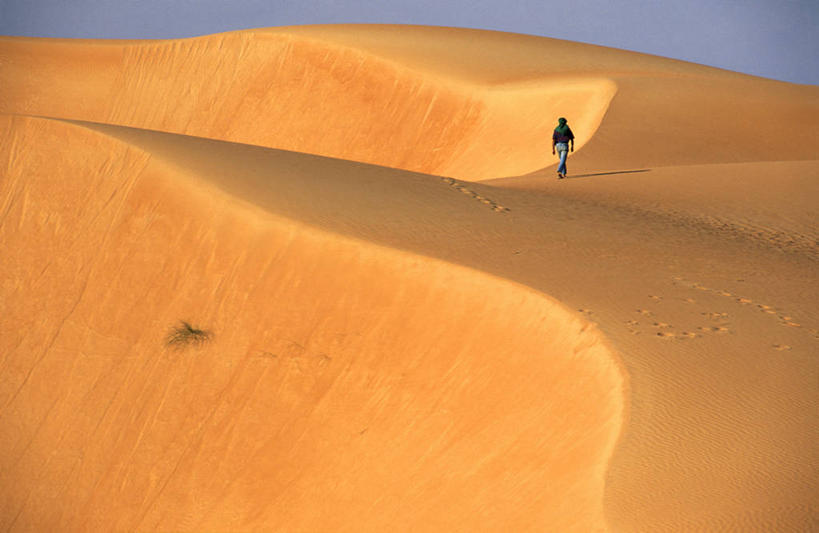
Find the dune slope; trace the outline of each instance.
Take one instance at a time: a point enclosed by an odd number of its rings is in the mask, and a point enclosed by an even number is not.
[[[595,131],[615,91],[614,83],[604,78],[592,77],[490,85],[479,85],[409,68],[406,64],[355,48],[286,32],[238,32],[174,41],[107,43],[0,38],[0,80],[8,95],[0,105],[0,112],[80,119],[153,129],[312,153],[437,174],[481,178],[520,174],[546,165],[544,150],[531,150],[549,135],[553,115],[571,109],[575,126],[587,139]],[[93,82],[88,83],[88,68],[93,68]]]
[[[454,265],[316,231],[232,198],[173,162],[89,129],[49,120],[3,117],[0,151],[3,261],[0,404],[0,473],[11,491],[2,491],[0,522],[5,530],[318,530],[363,531],[404,530],[594,530],[603,528],[602,493],[606,465],[619,431],[623,405],[622,377],[599,335],[557,304],[524,287]],[[213,332],[212,341],[178,350],[165,345],[166,334],[182,318]]]
[[[623,531],[811,531],[819,520],[819,419],[819,268],[819,159],[819,90],[646,55],[543,38],[452,28],[343,25],[261,29],[172,41],[80,41],[0,37],[0,478],[13,487],[0,492],[0,528],[12,530],[236,530]],[[548,137],[559,115],[567,116],[579,140],[565,180],[556,181]],[[176,351],[164,343],[181,319],[214,332],[209,342]]]
[[[230,143],[104,125],[80,124],[182,166],[223,190],[262,208],[331,232],[473,267],[529,286],[553,296],[596,324],[619,352],[632,384],[627,425],[608,470],[604,503],[608,527],[613,531],[740,530],[744,531],[803,530],[809,527],[818,512],[811,503],[817,477],[812,443],[817,441],[816,344],[819,340],[817,313],[816,228],[811,224],[818,191],[819,162],[797,162],[679,167],[634,174],[596,176],[546,183],[542,176],[504,180],[510,187],[499,188],[349,162]],[[765,178],[771,171],[782,177],[774,193]]]
[[[614,169],[705,163],[815,158],[819,136],[819,89],[761,79],[635,53],[519,35],[446,28],[353,25],[274,28],[167,41],[100,41],[0,38],[0,82],[6,89],[0,112],[80,119],[186,134],[311,153],[472,180],[524,174],[552,164],[550,138],[557,116],[567,116],[578,138],[578,161],[584,167]]]

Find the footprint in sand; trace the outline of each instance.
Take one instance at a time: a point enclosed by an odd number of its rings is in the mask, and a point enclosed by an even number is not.
[[[730,329],[726,327],[722,326],[702,326],[697,328],[703,332],[712,333],[730,333]]]
[[[642,334],[640,330],[636,329],[639,325],[640,323],[636,320],[626,320],[625,323],[629,332],[633,335],[637,335]]]
[[[728,313],[722,312],[703,312],[701,314],[713,320],[718,320],[723,319],[728,317]]]
[[[661,301],[663,298],[661,296],[653,295],[648,295],[648,297],[655,301]]]
[[[796,322],[794,318],[790,316],[779,314],[776,315],[782,325],[790,327],[801,328],[802,326],[800,323]]]
[[[681,340],[690,339],[701,337],[699,334],[686,331],[680,333],[668,332],[659,332],[655,335],[665,340],[672,340],[677,339]]]
[[[775,350],[780,351],[786,351],[791,350],[791,346],[782,344],[775,344],[772,346]]]
[[[441,178],[442,181],[454,189],[466,195],[470,196],[476,200],[489,207],[496,212],[507,212],[511,210],[506,207],[498,205],[496,202],[479,194],[451,178]]]
[[[654,314],[650,311],[645,309],[637,309],[636,312],[641,314],[645,316],[651,316]]]
[[[671,325],[666,323],[660,322],[654,322],[653,325],[653,327],[664,329],[664,328],[668,328],[672,327]]]
[[[691,288],[709,292],[730,298],[736,303],[743,306],[753,305],[756,309],[763,313],[775,316],[781,325],[793,328],[803,328],[802,324],[792,317],[770,305],[755,302],[750,298],[743,297],[732,293],[726,290],[717,290],[706,287],[697,282],[694,282],[678,276],[671,276],[674,283],[679,282]],[[721,320],[727,317],[727,313],[706,312],[701,314],[713,320]],[[694,299],[684,299],[690,303],[694,303]],[[819,334],[813,334],[814,338],[819,338]],[[713,330],[717,332],[721,332],[721,330]],[[701,330],[706,331],[706,329],[698,328]]]

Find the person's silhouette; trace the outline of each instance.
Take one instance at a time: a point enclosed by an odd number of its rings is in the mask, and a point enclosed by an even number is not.
[[[567,172],[566,161],[569,150],[574,151],[574,135],[567,123],[567,119],[562,117],[558,119],[558,125],[553,132],[552,147],[552,153],[558,152],[560,159],[560,163],[557,170],[559,180],[567,176]]]

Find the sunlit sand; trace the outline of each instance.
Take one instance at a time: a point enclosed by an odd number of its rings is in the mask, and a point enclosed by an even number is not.
[[[819,351],[816,207],[819,203],[819,88],[778,82],[653,56],[543,38],[474,30],[391,26],[315,26],[241,31],[182,40],[109,41],[0,38],[0,479],[0,529],[22,531],[806,531],[816,523]],[[566,116],[578,140],[566,180],[557,181],[550,143],[557,116]],[[769,134],[771,124],[786,124],[788,140]]]

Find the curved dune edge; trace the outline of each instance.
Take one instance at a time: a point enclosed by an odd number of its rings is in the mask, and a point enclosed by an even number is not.
[[[586,75],[504,81],[488,84],[410,66],[387,56],[304,33],[283,31],[273,32],[232,32],[189,39],[99,44],[87,41],[0,39],[0,81],[6,95],[0,105],[0,112],[94,121],[185,134],[303,152],[470,180],[523,174],[551,164],[549,145],[556,116],[570,115],[579,150],[594,135],[616,91],[616,84],[604,76]]]
[[[817,194],[806,165],[745,164],[737,167],[678,169],[607,177],[605,188],[598,180],[553,181],[554,190],[588,183],[587,194],[561,201],[532,189],[517,191],[474,184],[468,190],[512,209],[501,214],[437,177],[310,155],[110,125],[77,123],[167,160],[229,193],[264,209],[327,231],[464,265],[534,288],[591,318],[620,354],[634,388],[628,402],[628,429],[622,432],[608,465],[603,506],[612,531],[674,531],[700,529],[710,522],[715,528],[762,531],[811,529],[813,480],[808,443],[815,441],[815,354],[815,301],[806,290],[817,276],[801,253],[787,254],[778,246],[760,248],[727,232],[703,234],[691,215],[707,215],[714,208],[738,221],[746,217],[766,225],[776,219],[770,215],[787,212],[790,221],[780,228],[788,232],[798,231],[798,219],[809,225],[811,200]],[[770,170],[782,176],[775,190],[770,190]],[[681,217],[655,216],[680,209]],[[526,254],[526,246],[540,246],[538,253]],[[636,175],[647,179],[630,184]]]
[[[57,121],[2,116],[1,165],[8,170],[2,183],[0,240],[4,246],[1,346],[0,425],[16,430],[0,433],[0,472],[14,490],[3,495],[0,523],[4,529],[264,529],[379,531],[388,529],[593,531],[605,529],[602,506],[604,473],[622,424],[625,379],[600,333],[540,293],[466,268],[310,229],[236,200],[165,161],[99,133]],[[182,317],[214,331],[214,338],[199,348],[177,351],[162,347],[167,328]]]
[[[789,84],[650,55],[540,37],[453,28],[376,25],[329,25],[244,30],[189,39],[146,41],[105,41],[0,37],[0,85],[5,87],[0,112],[101,122],[279,148],[471,180],[520,175],[557,164],[548,146],[556,117],[567,116],[582,149],[572,155],[571,173],[719,163],[815,159],[819,134],[819,91],[813,86]],[[765,133],[765,124],[788,124],[790,142]]]
[[[694,72],[695,66],[674,62],[675,71],[640,61],[625,52],[491,32],[468,31],[475,54],[468,53],[456,32],[422,29],[431,47],[451,52],[440,57],[419,48],[420,68],[401,57],[393,62],[418,70],[437,70],[423,61],[433,59],[442,83],[450,69],[473,84],[524,84],[550,68],[548,78],[598,76],[614,79],[618,91],[593,139],[570,162],[570,176],[590,179],[553,181],[553,169],[518,178],[525,191],[474,184],[453,187],[450,181],[348,162],[250,147],[163,134],[129,133],[115,134],[116,126],[94,128],[174,162],[200,186],[201,178],[268,210],[337,233],[436,257],[523,282],[594,318],[607,339],[622,352],[635,388],[629,404],[630,430],[622,434],[608,463],[604,507],[611,529],[666,531],[713,529],[806,531],[816,519],[810,443],[816,441],[815,346],[815,274],[805,254],[815,228],[810,222],[815,166],[796,162],[817,157],[819,89],[722,72]],[[116,50],[122,42],[87,49],[91,61],[73,63],[88,74],[73,85],[37,78],[51,90],[37,105],[65,94],[79,97],[77,109],[87,105],[83,95],[96,95],[98,80],[90,71],[107,72],[104,48]],[[765,124],[787,123],[794,133],[787,144],[761,131]],[[0,206],[32,215],[30,198],[23,191]],[[49,300],[42,296],[40,303],[16,302],[36,316],[43,314]],[[481,196],[512,211],[497,214],[478,201]],[[153,101],[139,105],[165,106],[155,116],[174,113],[174,105]],[[562,191],[559,198],[532,190],[544,185]],[[791,163],[733,163],[781,158]],[[43,215],[42,225],[60,224],[58,217]],[[5,39],[0,38],[0,62],[6,57]],[[524,69],[512,59],[533,58]],[[16,236],[17,249],[25,250],[29,243]],[[750,231],[759,241],[735,238]],[[518,55],[505,54],[525,41]],[[728,325],[713,316],[731,315]],[[526,253],[526,245],[537,245],[537,253]],[[3,276],[0,289],[14,286]],[[24,68],[14,83],[28,79]],[[47,459],[30,467],[38,473]],[[72,267],[59,257],[52,264]],[[228,46],[225,58],[239,51]],[[39,272],[57,268],[37,265]],[[21,517],[31,516],[23,504]]]

